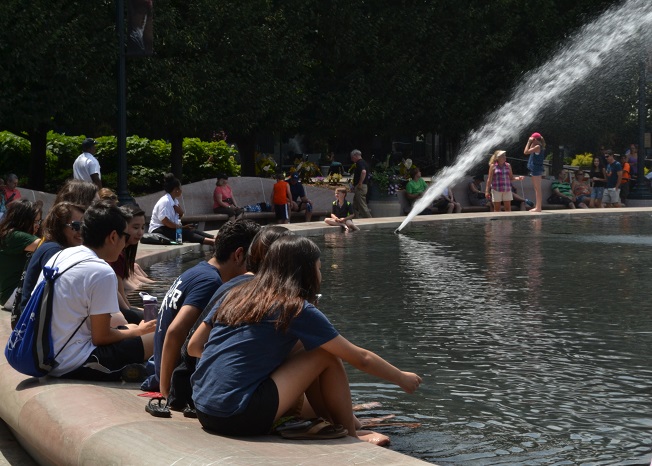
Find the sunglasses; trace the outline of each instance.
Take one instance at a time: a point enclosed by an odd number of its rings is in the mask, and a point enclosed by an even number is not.
[[[125,241],[127,244],[130,240],[131,235],[129,233],[125,232],[116,231],[119,235],[121,237],[125,236]]]
[[[73,222],[65,224],[65,225],[69,227],[73,230],[78,232],[79,231],[80,231],[82,226],[82,222],[80,221],[73,221]]]

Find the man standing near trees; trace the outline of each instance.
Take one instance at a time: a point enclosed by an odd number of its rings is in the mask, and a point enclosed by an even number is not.
[[[356,218],[371,218],[372,216],[370,211],[367,205],[366,198],[368,187],[368,183],[370,172],[369,167],[365,160],[362,157],[360,151],[356,149],[351,152],[350,156],[352,162],[356,165],[353,180],[353,193],[354,191],[353,207]]]
[[[82,143],[82,152],[75,161],[73,165],[73,174],[74,178],[88,182],[91,182],[98,186],[98,190],[102,188],[100,165],[94,154],[96,153],[96,141],[91,138],[86,138]]]

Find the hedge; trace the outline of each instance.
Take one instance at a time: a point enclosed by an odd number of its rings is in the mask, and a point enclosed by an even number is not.
[[[132,196],[136,196],[160,190],[162,186],[163,175],[170,171],[171,144],[163,140],[151,140],[137,136],[129,136],[126,140],[128,173],[127,178],[128,188]],[[203,141],[197,138],[185,138],[183,142],[183,183],[189,183],[215,177],[216,173],[224,172],[232,176],[240,175],[240,166],[237,161],[238,150],[224,141],[211,142]],[[45,191],[55,193],[65,180],[72,177],[72,166],[80,151],[81,144],[86,136],[69,136],[50,131],[47,136],[46,163],[46,182]],[[26,138],[3,130],[0,134],[0,174],[16,173],[19,177],[21,185],[29,185],[27,176],[29,168],[30,154],[30,143]],[[101,166],[103,185],[117,190],[117,139],[113,136],[97,137],[97,157]]]

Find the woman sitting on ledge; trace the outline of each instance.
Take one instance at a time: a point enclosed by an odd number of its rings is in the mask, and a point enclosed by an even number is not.
[[[199,243],[205,245],[214,245],[214,236],[193,228],[189,225],[183,226],[180,219],[184,216],[184,211],[179,204],[178,198],[182,196],[181,182],[171,173],[167,173],[164,179],[164,190],[166,194],[160,198],[154,207],[151,218],[148,231],[150,233],[159,233],[167,237],[172,241],[176,241],[176,228],[182,228],[182,237],[184,242]]]
[[[213,194],[213,212],[216,214],[225,214],[229,216],[228,220],[234,220],[242,214],[243,210],[237,206],[231,189],[228,183],[228,175],[221,173],[217,175],[216,187]]]
[[[222,435],[237,436],[261,435],[270,432],[274,424],[305,394],[316,413],[333,424],[324,426],[334,438],[347,435],[366,440],[366,435],[357,435],[347,374],[342,361],[370,374],[400,386],[407,393],[413,393],[421,383],[421,377],[411,372],[403,372],[372,352],[356,346],[340,335],[324,314],[314,306],[321,281],[320,249],[309,239],[298,236],[283,236],[271,245],[258,274],[251,280],[234,288],[216,307],[215,315],[204,320],[207,325],[199,328],[192,338],[188,347],[189,355],[202,356],[192,377],[193,393],[198,419],[204,428]],[[193,342],[209,331],[207,342],[200,352]]]

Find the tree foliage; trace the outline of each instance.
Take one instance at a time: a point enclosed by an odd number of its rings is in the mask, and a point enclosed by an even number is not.
[[[215,131],[224,130],[239,146],[244,174],[253,174],[256,134],[304,132],[321,141],[346,140],[348,145],[369,143],[374,136],[435,132],[445,137],[458,137],[476,126],[483,116],[503,102],[523,74],[546,61],[574,31],[616,0],[494,0],[488,3],[469,0],[328,1],[268,0],[157,0],[155,4],[155,56],[127,60],[128,92],[128,132],[170,141],[171,168],[181,171],[184,137],[210,138]],[[43,184],[37,169],[45,165],[46,134],[51,128],[70,134],[107,135],[115,132],[117,39],[114,1],[35,0],[26,8],[24,2],[5,0],[0,5],[0,128],[25,133],[32,142],[31,185]],[[596,100],[584,93],[578,105],[555,109],[556,120],[549,116],[548,129],[582,144],[594,138],[597,128],[609,126],[624,132],[630,127],[635,73],[628,69],[632,78],[615,84],[616,92],[602,92],[602,108],[617,109],[611,112],[588,108],[586,101]],[[596,89],[608,90],[612,85],[596,80]]]

